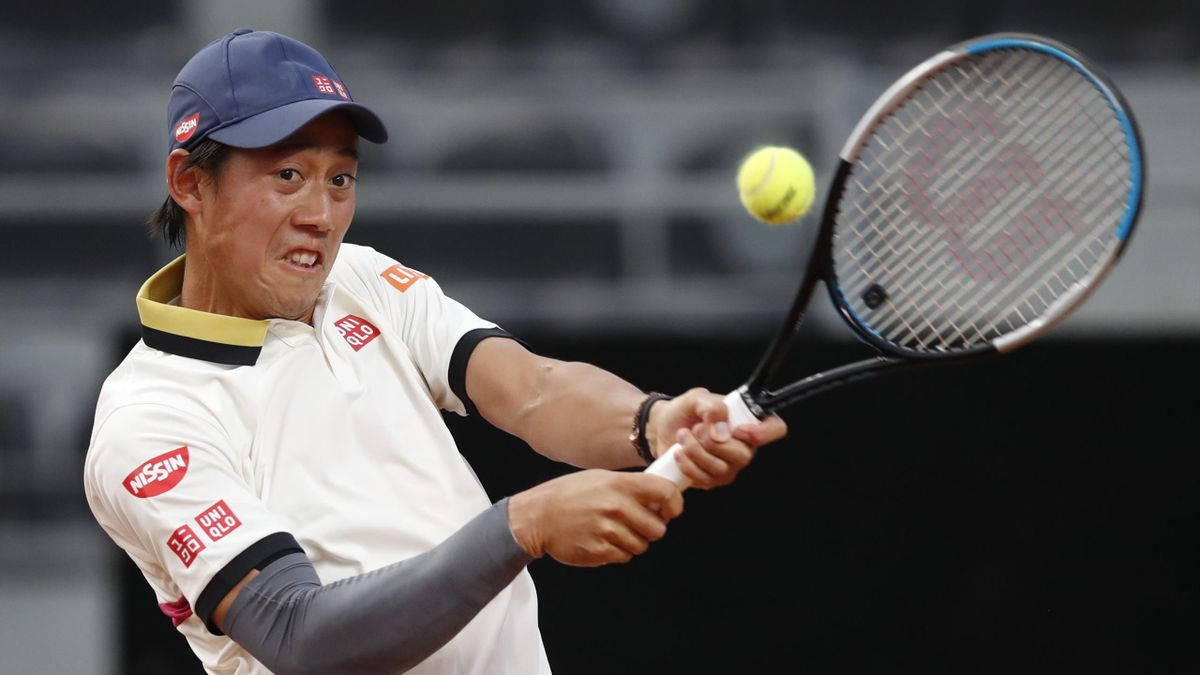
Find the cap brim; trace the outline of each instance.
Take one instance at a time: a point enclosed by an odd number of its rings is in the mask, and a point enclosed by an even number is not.
[[[388,135],[383,123],[374,112],[362,105],[354,102],[322,99],[308,99],[288,104],[250,117],[225,127],[212,131],[207,137],[224,144],[240,148],[258,148],[270,146],[283,140],[312,120],[325,113],[335,110],[344,110],[350,117],[359,135],[366,140],[379,144],[386,142]]]

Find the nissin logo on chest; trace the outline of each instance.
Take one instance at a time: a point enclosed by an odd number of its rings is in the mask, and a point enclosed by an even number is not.
[[[379,335],[379,330],[372,324],[363,318],[352,315],[348,315],[334,322],[335,327],[340,335],[345,339],[355,352],[359,351],[364,346]]]
[[[171,489],[183,479],[190,464],[188,446],[182,446],[151,459],[132,471],[123,481],[124,488],[132,495],[139,498],[149,498],[163,493]]]

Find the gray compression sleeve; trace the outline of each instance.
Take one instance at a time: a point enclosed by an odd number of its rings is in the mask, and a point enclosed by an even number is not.
[[[437,547],[411,559],[323,586],[306,554],[293,552],[272,562],[242,588],[223,620],[224,632],[275,673],[366,672],[399,672],[418,664],[457,634],[495,595],[505,588],[531,559],[514,539],[508,523],[506,498],[482,513]]]

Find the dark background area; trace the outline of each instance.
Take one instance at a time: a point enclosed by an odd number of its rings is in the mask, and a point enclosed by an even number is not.
[[[23,0],[6,3],[0,21],[0,427],[0,673],[184,673],[200,668],[133,565],[98,528],[81,494],[80,472],[100,383],[137,337],[133,293],[176,252],[143,235],[144,218],[161,200],[166,98],[175,73],[198,47],[241,25],[290,33],[328,56],[355,96],[383,115],[393,139],[384,147],[364,147],[358,213],[349,240],[370,245],[438,279],[448,294],[552,356],[594,362],[645,388],[674,393],[694,385],[731,390],[755,364],[788,303],[813,217],[790,228],[762,228],[741,211],[732,183],[738,160],[757,144],[791,144],[810,157],[821,194],[841,143],[869,103],[903,71],[948,45],[985,32],[1030,31],[1061,40],[1087,55],[1119,84],[1143,128],[1149,177],[1143,218],[1128,252],[1095,297],[1043,340],[1000,360],[893,376],[813,398],[787,413],[791,436],[769,449],[729,488],[686,494],[687,512],[648,553],[626,565],[577,570],[543,559],[532,564],[549,661],[558,673],[799,671],[812,673],[1027,672],[1170,673],[1196,671],[1200,504],[1195,439],[1200,342],[1200,129],[1200,4],[1166,0],[1028,0],[817,3],[794,0],[517,0],[502,3],[281,0],[182,2]],[[478,420],[449,417],[460,446],[495,499],[567,471]],[[795,374],[808,374],[864,355],[835,318],[814,314],[796,353]]]
[[[544,558],[531,565],[539,596],[541,628],[552,667],[562,673],[677,672],[1050,672],[1151,673],[1186,672],[1194,667],[1200,520],[1196,454],[1188,433],[1197,412],[1195,391],[1185,384],[1200,365],[1193,341],[1103,340],[1066,343],[1050,340],[1001,358],[881,378],[810,399],[786,413],[790,437],[764,449],[734,485],[708,492],[688,491],[685,513],[647,553],[628,564],[595,569],[570,568]],[[756,362],[765,340],[685,341],[637,336],[590,339],[529,335],[524,337],[542,354],[596,363],[646,388],[676,393],[701,381],[715,390],[733,389]],[[480,420],[450,417],[451,430],[494,499],[567,471]],[[135,567],[122,558],[122,654],[127,672],[164,672],[161,664],[191,665],[189,648],[160,613]],[[857,346],[809,340],[798,348],[797,373],[835,365],[864,354]]]

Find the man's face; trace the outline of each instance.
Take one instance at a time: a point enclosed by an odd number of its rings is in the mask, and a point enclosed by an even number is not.
[[[187,272],[199,281],[187,304],[212,312],[257,319],[277,317],[310,322],[314,306],[354,214],[357,161],[357,132],[345,116],[336,112],[317,118],[277,145],[261,149],[234,149],[214,180],[202,183],[203,208],[189,234]]]

